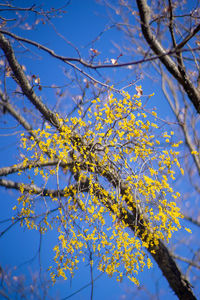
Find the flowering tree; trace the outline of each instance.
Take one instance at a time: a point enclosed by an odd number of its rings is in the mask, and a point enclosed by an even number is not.
[[[148,1],[139,0],[134,3],[131,1],[120,1],[114,4],[108,1],[104,1],[109,9],[109,14],[111,25],[121,30],[126,38],[117,50],[123,54],[129,56],[130,68],[139,76],[150,79],[156,86],[160,82],[160,87],[164,97],[169,106],[167,107],[174,113],[174,119],[170,118],[179,126],[173,128],[175,135],[180,135],[184,143],[184,149],[181,164],[185,171],[183,182],[188,184],[188,188],[185,190],[183,200],[180,204],[184,219],[191,223],[196,233],[191,239],[185,240],[181,238],[177,239],[176,246],[176,253],[174,257],[185,264],[187,275],[194,279],[193,286],[198,286],[199,276],[199,259],[198,232],[200,224],[199,219],[199,177],[200,172],[199,155],[199,70],[199,8],[198,3],[186,1],[181,3],[178,1],[151,1],[151,5]],[[187,254],[183,254],[181,250],[183,247],[187,248]],[[164,100],[161,105],[166,105]]]
[[[0,30],[0,45],[2,52],[2,82],[4,86],[0,91],[2,113],[10,114],[24,130],[20,137],[20,160],[14,161],[12,165],[0,168],[0,184],[4,187],[17,190],[19,194],[14,207],[12,222],[20,222],[21,226],[37,230],[42,234],[53,228],[57,233],[57,243],[54,247],[54,265],[49,265],[49,271],[53,282],[60,277],[66,279],[78,269],[80,263],[85,261],[89,252],[91,272],[95,261],[99,270],[121,281],[125,275],[138,286],[137,273],[146,267],[152,267],[152,257],[158,265],[174,293],[181,299],[196,299],[189,283],[177,265],[172,254],[166,245],[174,232],[181,228],[182,213],[176,203],[181,195],[172,187],[177,174],[184,173],[179,161],[180,152],[179,147],[182,141],[177,140],[168,123],[160,118],[154,109],[148,107],[144,99],[141,85],[135,85],[136,93],[132,95],[126,92],[126,88],[118,89],[107,82],[95,78],[88,72],[78,66],[76,62],[90,69],[117,67],[121,54],[109,64],[92,64],[99,52],[95,48],[90,48],[90,60],[86,60],[58,55],[51,49],[37,42],[18,35],[9,28],[9,20],[5,18],[5,23]],[[16,48],[22,46],[29,45],[63,62],[85,77],[83,93],[72,112],[64,115],[61,109],[53,109],[46,103],[40,76],[27,73],[25,65],[20,64]],[[33,13],[37,16],[33,24],[27,26],[37,26],[41,20],[46,23],[54,15],[63,13],[60,9],[44,11],[34,6],[22,8],[7,4],[5,10],[17,12],[21,11]],[[30,117],[30,111],[23,113],[22,105],[17,106],[12,104],[13,94],[18,95],[33,105],[35,114],[40,118]],[[80,84],[79,74],[75,73],[76,84]],[[138,1],[138,8],[142,10],[143,1]],[[59,98],[63,96],[58,87],[56,87]],[[17,174],[14,181],[8,178],[13,174]],[[192,155],[198,156],[198,152],[192,148]],[[91,100],[85,99],[89,89]],[[144,25],[143,14],[140,10],[142,25]],[[154,95],[146,95],[147,99]],[[164,55],[166,61],[169,55]]]

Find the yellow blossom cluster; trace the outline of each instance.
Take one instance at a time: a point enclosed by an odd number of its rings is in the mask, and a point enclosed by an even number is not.
[[[106,99],[96,99],[92,101],[93,105],[83,117],[81,110],[73,117],[64,119],[58,116],[60,127],[55,129],[53,124],[46,124],[44,130],[36,129],[30,139],[23,134],[21,144],[25,151],[24,164],[30,172],[31,185],[43,182],[39,195],[34,188],[28,191],[21,186],[21,194],[18,200],[19,204],[19,215],[28,228],[34,228],[44,232],[49,228],[55,228],[58,232],[58,244],[54,247],[55,255],[55,267],[50,267],[52,280],[55,281],[58,276],[66,279],[69,273],[73,274],[78,267],[79,262],[88,260],[88,251],[92,252],[97,264],[97,268],[112,277],[115,273],[118,281],[126,276],[138,285],[137,274],[147,265],[148,269],[153,265],[144,248],[153,249],[157,244],[159,239],[166,241],[181,227],[179,221],[182,216],[175,202],[181,195],[174,191],[171,185],[178,169],[183,173],[178,157],[179,153],[176,148],[182,143],[173,140],[174,133],[163,131],[159,124],[156,112],[147,110],[138,95],[131,96],[124,92],[122,99],[117,99],[111,92]]]

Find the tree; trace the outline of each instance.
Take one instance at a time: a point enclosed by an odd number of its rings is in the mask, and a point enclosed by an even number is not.
[[[119,51],[130,55],[129,61],[134,60],[132,62],[133,70],[137,73],[137,69],[133,66],[140,66],[140,72],[148,77],[153,81],[160,82],[163,94],[169,105],[174,115],[179,128],[176,134],[182,134],[185,143],[184,158],[182,161],[185,171],[185,181],[188,181],[190,186],[181,205],[185,219],[199,227],[199,213],[198,206],[199,190],[198,186],[199,176],[199,77],[199,24],[198,19],[199,13],[198,2],[189,3],[189,1],[185,1],[181,6],[179,2],[173,1],[153,1],[148,5],[147,1],[138,1],[134,4],[129,1],[125,2],[121,1],[119,6],[109,6],[114,13],[110,18],[113,25],[124,32],[128,42],[125,42]],[[188,265],[188,274],[192,265],[195,266],[197,272],[193,271],[198,279],[199,257],[199,252],[196,248],[196,239],[194,234],[194,242],[188,241],[189,257],[184,257],[184,255],[175,255],[179,260],[185,261]],[[183,246],[183,241],[179,241],[180,245]],[[132,19],[135,18],[136,22]]]
[[[138,16],[131,3],[122,1],[117,7],[112,7],[116,13],[120,7],[120,18],[125,18],[123,23],[118,20],[106,30],[115,26],[124,30],[135,44],[140,43],[142,34],[150,48],[138,47],[138,53],[143,56],[135,61],[120,62],[124,50],[120,48],[120,53],[108,63],[98,59],[99,51],[93,46],[90,50],[88,59],[83,58],[80,50],[58,33],[78,53],[76,58],[57,54],[54,50],[37,41],[21,36],[12,29],[13,18],[3,15],[0,33],[0,46],[2,50],[2,88],[0,92],[2,112],[2,116],[10,114],[24,131],[21,136],[21,161],[14,161],[12,165],[0,168],[1,186],[19,191],[18,202],[14,207],[13,223],[19,222],[29,228],[38,230],[42,234],[53,228],[58,231],[58,244],[54,246],[55,256],[55,265],[50,267],[50,274],[54,283],[59,276],[67,279],[67,272],[73,275],[80,261],[88,259],[90,266],[92,279],[94,258],[99,270],[113,276],[116,272],[119,282],[125,275],[137,285],[137,272],[152,264],[150,256],[155,260],[174,293],[181,299],[195,299],[189,280],[185,277],[175,261],[175,256],[166,245],[173,232],[181,227],[179,219],[183,217],[175,202],[181,195],[172,188],[176,172],[184,173],[179,161],[180,151],[176,149],[182,144],[176,137],[166,121],[160,119],[154,109],[142,101],[142,87],[135,82],[136,94],[131,96],[126,90],[127,86],[134,85],[126,80],[123,88],[117,88],[115,83],[104,79],[105,75],[97,73],[101,69],[129,67],[150,61],[157,72],[162,76],[162,87],[180,126],[197,170],[199,161],[199,141],[195,126],[192,127],[193,141],[189,135],[188,120],[194,112],[194,108],[199,113],[199,94],[188,74],[190,58],[200,47],[184,49],[193,37],[198,38],[199,25],[192,26],[198,19],[198,12],[183,15],[182,8],[176,2],[165,3],[154,16],[154,5],[159,5],[160,1],[155,1],[150,9],[145,0],[137,0]],[[40,76],[26,70],[26,65],[20,63],[20,57],[17,53],[23,49],[34,49],[38,55],[46,54],[70,67],[74,70],[74,76],[66,72],[68,84],[76,83],[82,93],[71,110],[67,107],[67,113],[63,115],[62,106],[51,109],[51,104],[45,101],[45,87]],[[47,23],[56,30],[51,18],[64,13],[62,9],[51,9],[43,10],[35,5],[24,8],[8,4],[1,4],[2,11],[17,12],[18,18],[16,25],[21,24],[27,29],[33,28],[41,22]],[[183,32],[177,34],[184,37],[178,44],[173,28],[177,28],[176,19],[185,17],[192,20],[186,36]],[[182,92],[195,106],[189,116],[187,106],[181,114],[177,98]],[[141,31],[133,29],[122,9],[129,10],[132,16],[136,15],[136,24],[141,27]],[[34,105],[23,109],[22,105],[13,105],[13,96],[24,99]],[[172,44],[167,51],[161,43],[163,37],[171,35]],[[52,89],[56,88],[58,97],[62,99],[65,89],[51,84]],[[181,88],[176,95],[173,86],[175,79]],[[28,13],[28,22],[24,22],[23,13]],[[174,15],[175,5],[181,16]],[[163,65],[172,76],[169,79]],[[12,181],[8,176],[17,174]],[[175,104],[170,100],[173,95]],[[140,40],[136,39],[139,31]],[[31,14],[36,17],[33,22]],[[91,299],[94,293],[91,289]],[[84,76],[83,82],[79,77]]]

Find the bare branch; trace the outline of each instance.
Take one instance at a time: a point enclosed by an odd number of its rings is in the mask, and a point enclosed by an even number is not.
[[[0,46],[4,52],[6,57],[13,72],[16,78],[17,83],[19,84],[23,92],[26,96],[32,103],[41,113],[45,118],[47,120],[52,124],[58,128],[59,128],[60,124],[58,120],[56,115],[49,109],[47,107],[40,99],[35,93],[32,88],[20,65],[16,59],[15,55],[11,46],[8,40],[0,33]]]
[[[0,101],[0,105],[2,105],[18,122],[20,124],[30,133],[33,130],[31,126],[20,113],[20,112],[15,109],[12,105],[12,104],[8,102],[8,99],[5,99],[5,96],[1,89],[0,90],[0,99],[3,101]],[[34,133],[31,134],[34,136]]]
[[[169,1],[170,20],[170,22],[169,27],[172,38],[173,46],[173,48],[177,49],[176,48],[177,44],[176,43],[174,31],[174,21],[173,12],[173,8],[171,0],[167,0]],[[187,77],[186,76],[185,68],[182,57],[182,53],[181,52],[177,52],[176,56],[177,58],[178,67],[179,71],[183,78]]]
[[[195,225],[199,226],[200,228],[200,221],[196,220],[193,218],[189,216],[185,215],[184,214],[184,218],[188,221],[189,221]]]
[[[195,145],[192,141],[189,131],[187,123],[182,120],[181,117],[180,112],[178,108],[178,102],[177,98],[174,93],[174,87],[161,68],[162,82],[162,89],[164,94],[174,113],[183,132],[185,140],[186,145],[187,145],[190,152],[190,153],[194,153],[192,156],[198,171],[198,172],[200,176],[200,161],[199,156],[200,155],[196,154],[197,150]],[[166,82],[167,82],[171,92],[174,97],[175,103],[175,107],[171,99],[169,94],[167,92],[166,86]]]
[[[196,267],[194,268],[200,269],[200,265],[195,262],[184,257],[182,257],[178,255],[173,254],[173,256],[174,258],[182,261],[190,265],[191,266]]]
[[[185,39],[176,46],[176,49],[180,49],[184,47],[188,42],[190,40],[200,31],[200,24],[199,24],[194,28],[193,28],[189,34],[185,37]]]
[[[186,49],[173,49],[166,51],[163,49],[162,53],[160,53],[154,56],[152,56],[148,58],[144,58],[139,60],[113,64],[95,64],[89,63],[81,58],[63,56],[56,53],[51,49],[39,43],[26,38],[24,38],[12,33],[5,30],[0,29],[0,32],[13,38],[16,40],[24,42],[29,44],[48,53],[49,54],[53,57],[58,59],[72,66],[73,67],[78,67],[77,66],[73,64],[69,64],[69,62],[75,62],[79,63],[85,67],[96,70],[98,69],[109,68],[118,68],[130,66],[148,62],[163,58],[163,57],[179,53],[180,51],[183,52],[189,52],[192,50]],[[199,50],[199,47],[195,47],[192,51]],[[91,75],[87,74],[83,74],[88,77]],[[96,82],[96,79],[92,79],[92,80]],[[99,84],[103,85],[103,83],[99,82]],[[175,63],[174,66],[176,66]]]
[[[198,113],[200,113],[200,96],[198,91],[193,85],[188,76],[186,76],[185,72],[180,73],[179,69],[172,59],[171,59],[169,55],[161,56],[159,59],[173,76],[182,86],[187,94],[191,102],[192,102]],[[153,51],[155,53],[160,56],[166,52],[155,36],[154,36],[152,32],[149,24],[150,20],[150,8],[148,5],[146,0],[137,0],[137,4],[139,11],[141,23],[141,28],[144,36],[148,44]]]

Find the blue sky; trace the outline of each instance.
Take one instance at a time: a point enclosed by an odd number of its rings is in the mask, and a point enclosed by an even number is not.
[[[100,40],[98,40],[94,45],[90,42],[97,37],[110,23],[104,6],[98,4],[93,0],[72,0],[66,9],[66,13],[62,18],[54,19],[52,21],[58,32],[79,49],[83,57],[88,58],[89,54],[89,49],[94,47],[101,53],[99,58],[104,60],[118,57],[119,53],[114,46],[113,42],[120,44],[122,37],[121,33],[114,28],[104,33]],[[46,269],[51,265],[53,257],[53,253],[52,249],[56,242],[56,232],[49,232],[42,237],[41,250],[41,257],[38,256],[31,262],[24,264],[22,263],[29,261],[36,253],[40,244],[40,236],[38,232],[30,231],[20,227],[18,223],[0,238],[0,263],[3,268],[10,268],[17,267],[13,274],[25,274],[29,282],[32,273],[38,272],[39,266],[39,258],[42,262],[42,272],[46,274]],[[39,75],[42,85],[48,86],[53,83],[57,85],[65,85],[67,80],[64,74],[65,70],[73,72],[70,68],[61,62],[51,58],[48,54],[44,54],[33,47],[29,47],[32,53],[26,52],[22,55],[18,55],[20,63],[26,65],[27,73]],[[60,55],[77,57],[76,51],[60,37],[56,35],[54,29],[45,25],[39,24],[35,30],[24,30],[18,27],[13,29],[13,32],[19,35],[36,41],[52,49]],[[135,290],[131,282],[125,280],[120,284],[104,275],[94,283],[94,300],[131,299]],[[4,166],[13,164],[19,145],[19,134],[8,136],[4,134],[8,132],[16,132],[16,129],[10,128],[16,124],[9,115],[5,115],[0,127],[1,141],[0,152],[1,156],[0,165]],[[90,282],[89,267],[82,266],[73,279],[66,282],[62,281],[55,285],[51,290],[50,296],[59,295],[59,299],[63,299],[89,282]],[[153,270],[145,271],[139,275],[140,282],[154,293],[156,288],[155,281],[159,290],[164,293],[162,299],[176,299],[166,283],[157,267],[154,265]],[[162,117],[166,117],[166,110],[170,112],[164,99],[161,99],[160,92],[157,83],[145,78],[138,82],[143,86],[144,94],[148,95],[155,92],[155,96],[150,101],[149,106],[153,107],[158,105],[158,111]],[[12,216],[12,208],[16,203],[17,196],[15,192],[3,189],[1,189],[1,200],[3,204],[0,213],[0,220],[4,220]],[[55,94],[49,88],[45,88],[41,91],[37,92],[51,108],[55,106],[56,102]],[[73,86],[69,86],[63,105],[63,109],[66,109],[66,114],[72,107],[71,101],[72,96],[76,96],[77,91]],[[102,75],[108,76],[112,74],[114,80],[120,81],[127,74],[127,70],[117,70],[111,71],[103,70]],[[80,293],[70,298],[74,300],[83,299],[89,299],[90,295],[90,286]],[[32,1],[16,1],[12,2],[20,6],[27,6],[32,4]],[[47,1],[44,6],[58,7],[58,1]],[[142,292],[139,292],[138,296],[133,299],[145,299]],[[131,80],[136,80],[136,76],[131,72],[129,73]],[[7,223],[0,224],[2,232],[6,227]],[[59,5],[63,5],[66,1],[59,1]],[[134,86],[130,89],[134,93]],[[13,99],[16,103],[20,100]],[[100,273],[95,272],[95,277]],[[28,103],[24,105],[31,107]]]

